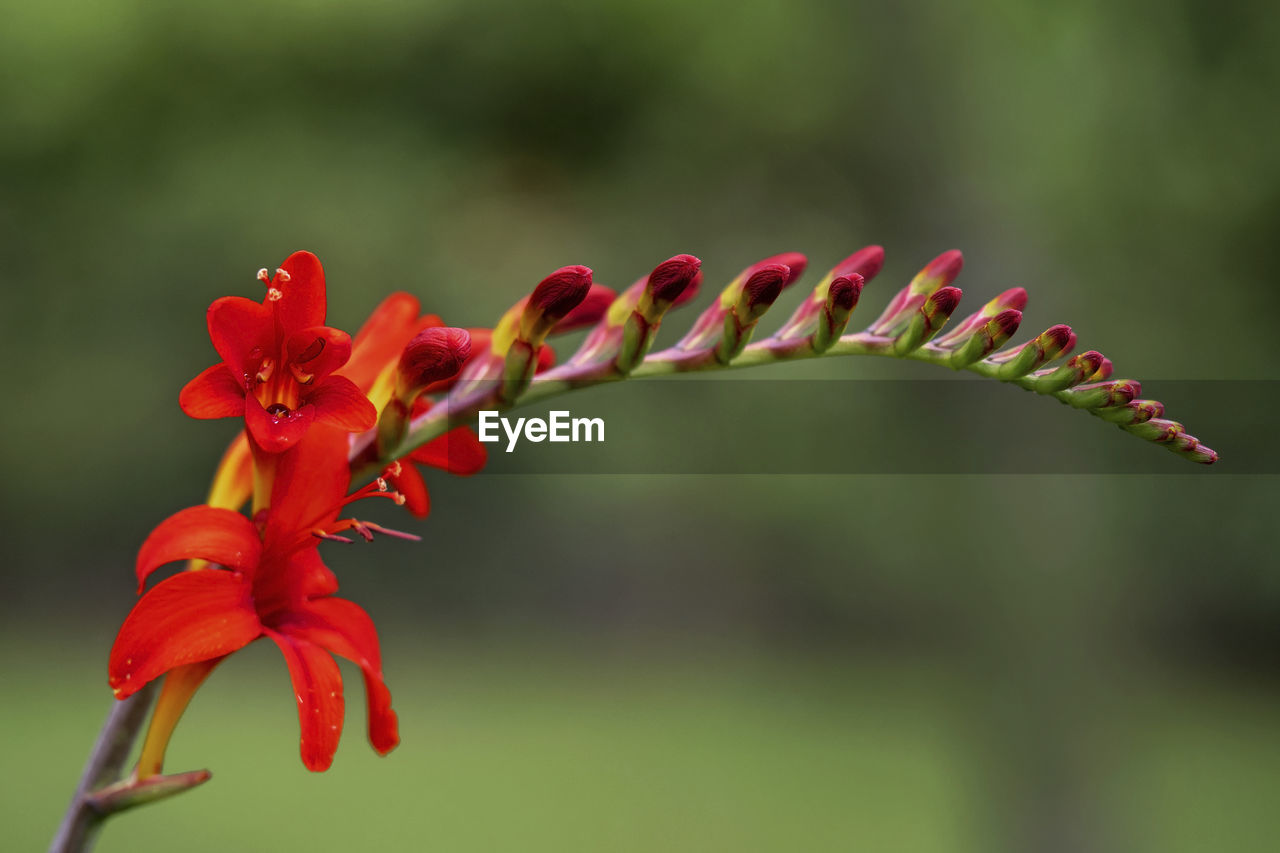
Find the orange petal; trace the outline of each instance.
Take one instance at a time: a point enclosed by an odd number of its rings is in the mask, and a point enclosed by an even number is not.
[[[284,655],[289,671],[297,704],[301,731],[300,748],[303,763],[312,772],[321,772],[329,768],[340,739],[344,715],[344,703],[340,671],[332,656],[323,648],[308,641],[265,628],[263,632],[274,641]]]
[[[250,573],[257,567],[261,554],[261,541],[256,529],[249,519],[235,511],[200,505],[185,509],[167,518],[153,530],[141,547],[136,562],[135,570],[141,592],[148,576],[159,567],[170,562],[187,559],[202,559],[236,570]]]
[[[277,627],[280,632],[322,647],[357,664],[361,668],[366,688],[369,740],[378,754],[386,754],[399,744],[397,716],[390,706],[391,698],[383,678],[378,637],[373,622],[366,612],[353,602],[337,598],[323,598],[307,602],[303,607],[288,613]]]
[[[261,625],[254,609],[248,579],[237,572],[210,569],[177,574],[160,582],[138,601],[122,626],[111,651],[108,670],[109,684],[119,699],[127,698],[154,678],[179,666],[212,659],[239,650],[261,634]]]

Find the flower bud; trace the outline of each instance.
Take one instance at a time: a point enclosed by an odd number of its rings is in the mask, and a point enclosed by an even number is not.
[[[685,294],[691,290],[696,292],[701,280],[701,260],[691,255],[681,254],[659,264],[648,276],[637,308],[649,323],[657,322],[668,308],[685,300]]]
[[[1122,426],[1147,422],[1152,419],[1162,417],[1164,413],[1164,405],[1158,401],[1152,400],[1140,400],[1136,399],[1124,405],[1094,410],[1094,414],[1103,419]]]
[[[1065,392],[1060,398],[1075,408],[1098,409],[1126,406],[1141,393],[1141,384],[1134,380],[1113,380],[1079,385]]]
[[[1096,373],[1105,357],[1097,351],[1087,351],[1071,358],[1067,363],[1052,371],[1044,371],[1034,374],[1031,378],[1038,393],[1050,393],[1067,389],[1083,382]]]
[[[894,340],[893,352],[900,356],[913,351],[934,336],[946,322],[960,302],[962,291],[958,288],[946,285],[927,297],[916,313],[907,329]]]
[[[596,324],[605,314],[617,295],[611,288],[592,283],[584,299],[556,324],[550,334],[561,334]]]
[[[403,351],[397,368],[396,385],[396,396],[409,403],[424,388],[434,382],[447,380],[456,376],[471,354],[471,337],[465,329],[448,327],[432,327],[422,331],[409,342]]]
[[[857,275],[866,280],[873,279],[883,267],[884,257],[884,251],[882,247],[877,245],[871,245],[858,250],[837,264],[828,274],[832,281],[836,278]]]
[[[519,337],[537,349],[552,328],[582,302],[590,291],[592,271],[584,266],[574,265],[561,268],[547,277],[536,287],[526,303],[520,318]]]
[[[1050,328],[1035,338],[1017,347],[993,355],[991,360],[1000,365],[996,374],[998,379],[1007,380],[1024,376],[1060,355],[1072,336],[1071,329],[1063,324]]]
[[[857,273],[838,276],[831,281],[827,288],[826,300],[818,317],[817,329],[811,338],[811,344],[816,352],[824,352],[831,347],[843,332],[856,305],[864,285],[864,277]]]
[[[963,368],[975,363],[1004,344],[1016,331],[1021,321],[1022,312],[1016,309],[1006,309],[988,320],[953,352],[947,362],[953,368]]]

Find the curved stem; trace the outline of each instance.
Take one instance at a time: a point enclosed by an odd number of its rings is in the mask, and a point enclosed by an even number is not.
[[[91,752],[74,795],[49,849],[50,853],[76,853],[90,849],[102,822],[109,813],[98,809],[93,798],[94,793],[120,780],[122,768],[145,721],[156,690],[154,680],[126,700],[114,702]]]

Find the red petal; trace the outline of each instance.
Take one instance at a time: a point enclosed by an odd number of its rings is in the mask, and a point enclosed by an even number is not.
[[[410,455],[411,460],[461,476],[469,476],[481,470],[487,461],[487,449],[470,428],[463,426],[454,429],[414,450]]]
[[[344,704],[340,671],[332,656],[324,649],[310,642],[265,628],[263,632],[276,643],[284,655],[290,674],[298,707],[301,736],[300,744],[302,761],[309,770],[319,772],[329,769],[340,738],[344,712]]]
[[[310,539],[312,529],[325,527],[337,517],[350,482],[350,474],[347,456],[349,444],[346,433],[323,424],[315,424],[293,452],[281,456],[278,462],[264,534],[264,551],[272,554],[275,559]]]
[[[311,405],[303,405],[299,409],[285,412],[279,416],[268,413],[254,395],[246,396],[245,415],[246,426],[252,438],[264,452],[274,454],[281,453],[296,445],[301,439],[316,416],[316,410]]]
[[[256,608],[266,622],[271,623],[275,614],[301,606],[310,598],[331,595],[337,591],[338,583],[335,575],[323,562],[316,547],[318,540],[308,534],[304,541],[305,547],[265,562],[263,568],[254,578],[253,594]]]
[[[377,422],[377,410],[360,389],[349,379],[343,376],[328,376],[303,391],[303,399],[314,408],[317,421],[351,432],[363,432],[373,428]]]
[[[261,541],[254,525],[249,519],[235,511],[202,505],[185,509],[167,518],[147,537],[138,554],[135,569],[141,591],[147,577],[161,565],[181,559],[203,559],[240,571],[251,572],[257,567],[261,554]]]
[[[272,310],[269,306],[241,297],[232,296],[218,299],[208,309],[207,320],[210,337],[217,352],[227,365],[233,377],[241,379],[251,378],[257,374],[264,357],[274,357],[276,347]]]
[[[560,334],[596,324],[604,315],[617,295],[613,290],[602,285],[592,284],[585,298],[553,327],[551,334]]]
[[[378,638],[373,622],[365,611],[353,602],[336,598],[324,598],[306,603],[302,608],[288,613],[277,627],[282,633],[322,647],[357,664],[362,669],[366,690],[369,740],[378,754],[386,754],[399,744],[397,716],[391,707],[391,697],[383,679]]]
[[[400,473],[387,477],[393,489],[401,493],[405,498],[405,506],[415,517],[424,518],[428,516],[430,509],[430,499],[425,483],[421,475],[414,466],[407,459],[400,464]]]
[[[386,298],[374,311],[356,335],[353,344],[351,357],[341,372],[366,392],[371,388],[379,375],[397,360],[404,346],[414,335],[418,326],[419,301],[409,293],[397,292]],[[441,325],[439,317],[429,317],[429,326]]]
[[[260,635],[261,626],[254,608],[247,579],[237,572],[207,569],[193,572],[183,572],[160,582],[137,603],[126,619],[114,643],[109,662],[109,683],[119,699],[127,698],[151,680],[176,667],[228,654],[243,647]]]
[[[345,332],[328,326],[315,326],[293,333],[286,342],[284,358],[297,381],[305,384],[325,377],[346,363],[350,357],[352,346],[350,336]]]
[[[326,313],[326,294],[324,272],[318,258],[310,252],[301,251],[293,253],[281,266],[289,278],[286,282],[278,273],[273,277],[271,286],[279,290],[283,296],[276,301],[267,304],[273,306],[283,335],[288,336],[294,332],[308,327],[324,325]]]
[[[202,371],[180,391],[179,403],[183,411],[192,418],[211,419],[243,415],[245,407],[245,392],[243,384],[237,380],[223,362]]]

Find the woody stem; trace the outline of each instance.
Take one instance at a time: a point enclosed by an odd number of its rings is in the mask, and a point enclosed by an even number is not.
[[[114,703],[93,747],[74,795],[49,849],[50,853],[76,853],[89,850],[103,821],[112,812],[103,810],[94,802],[93,795],[102,789],[120,781],[124,765],[147,717],[157,685],[154,680],[127,699]]]

